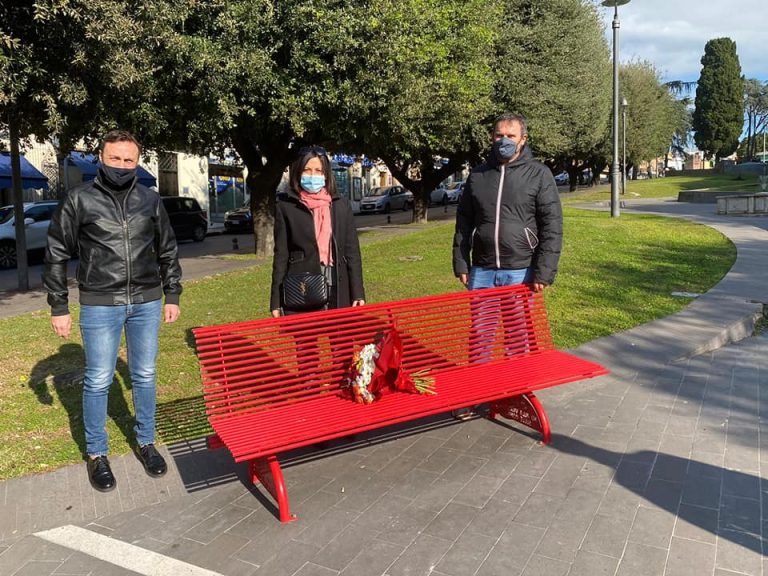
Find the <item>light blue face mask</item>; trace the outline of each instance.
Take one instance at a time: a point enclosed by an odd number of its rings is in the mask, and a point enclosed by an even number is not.
[[[300,184],[301,188],[307,192],[312,194],[320,192],[324,188],[326,183],[325,176],[321,175],[302,175],[300,180]]]

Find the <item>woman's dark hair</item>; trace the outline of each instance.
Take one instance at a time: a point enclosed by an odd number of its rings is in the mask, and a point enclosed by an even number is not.
[[[332,171],[329,157],[324,148],[317,146],[308,146],[300,149],[296,160],[291,164],[289,172],[290,175],[289,180],[291,189],[298,195],[302,189],[300,183],[303,170],[310,159],[315,158],[319,158],[321,162],[323,171],[326,181],[326,190],[330,196],[336,196],[336,187],[335,178]]]

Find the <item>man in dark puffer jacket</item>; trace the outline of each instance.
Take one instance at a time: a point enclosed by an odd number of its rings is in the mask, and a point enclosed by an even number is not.
[[[554,281],[562,244],[562,212],[557,188],[551,171],[543,164],[535,160],[526,144],[528,137],[525,117],[515,114],[503,114],[495,120],[493,130],[493,147],[489,160],[471,171],[458,206],[453,247],[453,268],[455,274],[468,289],[474,289],[523,283],[530,283],[537,292]]]
[[[112,383],[122,334],[125,330],[132,393],[136,416],[136,452],[147,473],[154,477],[162,476],[167,470],[166,462],[154,446],[156,398],[156,360],[161,319],[168,323],[175,322],[180,315],[181,274],[175,237],[159,195],[137,182],[136,174],[140,153],[139,142],[127,131],[115,130],[104,136],[101,147],[101,166],[95,179],[70,190],[54,214],[49,228],[43,281],[52,311],[51,323],[56,334],[64,338],[70,336],[72,321],[68,306],[67,262],[74,257],[79,257],[77,276],[80,299],[80,325],[86,364],[83,385],[83,420],[85,432],[88,475],[93,488],[105,492],[114,489],[116,481],[107,458],[108,441],[105,427],[109,390]]]

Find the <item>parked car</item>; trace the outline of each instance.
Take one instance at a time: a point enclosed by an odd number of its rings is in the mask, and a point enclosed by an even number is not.
[[[162,200],[177,240],[191,239],[197,243],[204,240],[208,230],[208,217],[206,211],[202,209],[196,199],[190,197],[164,196]]]
[[[243,206],[226,212],[224,218],[224,227],[227,232],[253,232],[253,220],[249,204],[244,204]]]
[[[450,184],[438,187],[430,193],[430,204],[437,204],[446,205],[450,203],[458,203],[463,190],[464,182],[455,182]]]
[[[46,246],[48,229],[52,215],[58,205],[58,201],[43,201],[24,204],[25,239],[28,253],[42,252]],[[17,264],[15,219],[13,206],[0,207],[0,268],[14,268]]]
[[[390,186],[373,188],[370,195],[363,198],[360,203],[360,213],[374,213],[379,212],[388,213],[394,210],[400,209],[405,211],[412,208],[414,201],[412,193],[401,186]]]
[[[564,171],[557,174],[554,177],[554,178],[557,185],[565,185],[569,184],[569,176],[568,172]]]

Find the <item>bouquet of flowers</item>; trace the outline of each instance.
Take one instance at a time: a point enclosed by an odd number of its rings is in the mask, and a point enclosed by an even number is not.
[[[427,370],[410,375],[402,369],[402,341],[397,330],[392,329],[384,334],[379,334],[372,343],[367,344],[354,353],[348,376],[344,388],[350,391],[354,401],[363,404],[370,404],[387,392],[399,391],[423,394],[434,394],[434,379],[430,377]]]

